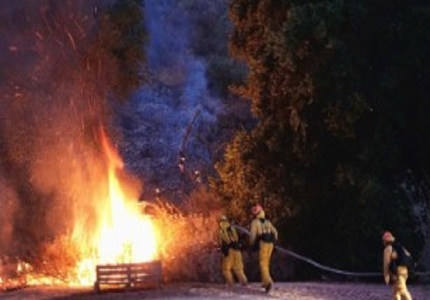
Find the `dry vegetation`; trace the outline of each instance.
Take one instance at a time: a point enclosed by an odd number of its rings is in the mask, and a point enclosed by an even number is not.
[[[164,279],[167,282],[182,281],[205,281],[214,282],[222,280],[220,271],[221,255],[217,248],[217,234],[218,218],[220,214],[220,210],[216,208],[213,202],[205,200],[207,197],[198,192],[190,201],[187,212],[182,212],[177,208],[170,204],[161,204],[154,219],[156,226],[159,230],[159,242],[163,267]]]
[[[177,207],[167,202],[160,201],[155,204],[149,204],[150,208],[146,210],[152,215],[155,227],[158,232],[158,241],[163,270],[163,282],[193,281],[206,282],[222,282],[220,269],[221,255],[217,248],[217,220],[220,214],[220,209],[215,209],[212,202],[205,203],[213,209],[204,213],[184,212]],[[55,284],[67,282],[76,282],[76,264],[82,259],[82,255],[68,236],[62,236],[43,246],[42,253],[34,260],[29,268],[16,272],[19,261],[8,263],[8,270],[14,270],[8,273],[9,278],[8,289],[34,281],[45,278],[45,282]],[[197,200],[193,198],[194,206]],[[6,283],[1,283],[4,289]],[[26,280],[22,280],[23,276]]]

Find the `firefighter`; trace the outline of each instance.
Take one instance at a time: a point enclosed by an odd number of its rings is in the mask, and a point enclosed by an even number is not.
[[[410,253],[399,244],[401,248],[396,251],[395,238],[390,231],[385,231],[382,237],[382,241],[384,245],[383,260],[383,268],[384,280],[387,285],[391,282],[392,286],[393,300],[399,300],[403,299],[408,300],[412,300],[411,295],[407,287],[408,271],[408,267],[399,261],[401,256],[406,255],[410,256]],[[405,252],[401,254],[396,252],[398,252]]]
[[[252,211],[254,218],[251,224],[250,233],[250,245],[253,249],[258,250],[260,273],[263,286],[267,294],[271,289],[273,284],[273,280],[270,274],[270,261],[272,253],[274,248],[274,244],[278,238],[278,233],[276,228],[269,220],[265,218],[265,212],[260,204],[256,204],[256,205],[252,207]]]
[[[240,283],[245,286],[248,284],[248,281],[244,271],[243,259],[241,251],[241,244],[239,240],[238,234],[235,228],[231,226],[231,224],[226,216],[220,216],[219,225],[219,241],[221,250],[223,254],[222,267],[222,272],[226,282],[229,287],[232,287],[234,284],[233,271]]]

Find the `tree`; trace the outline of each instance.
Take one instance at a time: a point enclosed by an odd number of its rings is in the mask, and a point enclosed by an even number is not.
[[[417,232],[417,223],[410,202],[401,186],[408,169],[426,173],[429,167],[413,163],[419,158],[428,161],[420,153],[428,150],[419,133],[428,121],[424,118],[413,120],[412,111],[428,103],[413,90],[424,90],[423,77],[428,78],[428,72],[415,62],[429,59],[423,55],[429,44],[422,26],[430,21],[424,6],[412,5],[397,1],[388,5],[383,1],[313,1],[307,2],[274,0],[258,1],[235,0],[231,2],[230,15],[235,27],[230,41],[230,49],[233,56],[245,62],[250,70],[245,85],[233,87],[236,93],[251,101],[252,111],[259,121],[251,132],[238,134],[226,151],[224,162],[218,165],[220,180],[214,184],[219,194],[228,204],[231,212],[244,222],[245,215],[237,210],[249,205],[251,194],[257,197],[251,201],[263,201],[269,214],[275,218],[282,229],[284,239],[298,251],[335,266],[360,270],[380,268],[380,231],[389,228],[408,239],[417,253],[422,247],[422,232]],[[409,146],[412,142],[420,144],[411,152]],[[398,40],[409,44],[404,47]]]

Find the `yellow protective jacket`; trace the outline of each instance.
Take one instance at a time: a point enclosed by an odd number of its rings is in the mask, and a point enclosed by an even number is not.
[[[231,286],[234,284],[233,272],[242,285],[246,285],[248,282],[247,278],[244,272],[243,260],[241,251],[240,246],[238,234],[235,228],[227,221],[220,222],[219,235],[219,241],[221,249],[223,253],[222,266],[222,272],[227,284]]]
[[[393,248],[391,243],[385,246],[383,254],[383,270],[384,280],[387,285],[392,281],[392,299],[399,299],[412,300],[412,297],[408,289],[407,285],[408,275],[408,271],[407,267],[403,266],[397,266],[396,270],[396,274],[391,273],[390,269],[390,265],[391,261],[397,259],[398,254],[396,252]],[[405,248],[404,250],[409,255],[410,255]]]
[[[274,225],[267,219],[265,219],[265,213],[264,211],[260,211],[260,212],[251,223],[250,234],[250,245],[253,246],[257,241],[257,239],[260,239],[263,235],[264,234],[273,234],[274,240],[275,242],[278,238],[278,232]]]
[[[390,269],[390,265],[392,261],[392,260],[396,260],[398,257],[398,255],[391,243],[390,243],[385,246],[383,254],[383,270],[384,280],[387,285],[390,281],[390,275],[392,276],[396,275],[391,273]],[[411,254],[406,250],[408,249],[403,248],[407,256]]]
[[[219,242],[220,246],[223,251],[224,252],[228,252],[229,247],[230,248],[239,248],[239,239],[237,231],[234,227],[232,227],[230,223],[226,221],[220,223],[219,236]]]

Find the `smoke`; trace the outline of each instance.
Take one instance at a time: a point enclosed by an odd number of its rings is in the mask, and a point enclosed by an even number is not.
[[[213,149],[216,136],[218,117],[224,110],[222,102],[208,91],[207,70],[207,62],[204,57],[196,54],[196,49],[192,39],[193,35],[198,29],[196,14],[201,13],[193,4],[170,0],[145,0],[145,19],[149,40],[146,50],[148,60],[147,65],[152,81],[137,92],[122,112],[122,124],[126,141],[123,151],[130,168],[143,179],[147,188],[144,197],[154,197],[153,191],[159,189],[163,195],[174,201],[179,201],[188,192],[203,181],[212,169]],[[214,3],[206,1],[193,1],[194,5]]]
[[[115,74],[109,55],[97,48],[97,33],[101,11],[114,0],[17,0],[0,6],[0,183],[1,191],[0,197],[0,240],[2,253],[27,256],[33,256],[43,244],[64,233],[70,233],[76,225],[75,221],[79,216],[81,232],[92,232],[93,221],[107,187],[100,187],[101,176],[106,175],[106,163],[99,139],[100,126],[108,124],[109,106],[107,102],[110,81]],[[125,137],[121,146],[128,168],[145,182],[147,195],[159,188],[174,200],[178,199],[202,182],[211,171],[214,150],[218,136],[217,122],[224,109],[221,101],[208,91],[207,60],[197,54],[195,43],[197,20],[191,6],[182,1],[146,0],[145,5],[145,20],[150,40],[146,49],[149,82],[135,93],[128,102],[120,107],[120,124]],[[209,1],[194,1],[204,7]],[[225,5],[225,0],[219,0],[220,5]]]
[[[99,87],[101,80],[95,78],[90,59],[85,60],[86,51],[93,42],[96,23],[95,7],[106,5],[109,1],[70,0],[66,1],[19,0],[0,5],[0,93],[0,183],[2,192],[0,196],[1,218],[0,244],[2,252],[19,251],[21,255],[32,255],[44,241],[51,240],[60,233],[71,229],[75,215],[94,212],[98,204],[91,201],[99,194],[104,194],[97,187],[98,174],[104,167],[97,139],[99,127],[104,121],[106,110],[106,99]],[[12,244],[17,247],[5,247]]]

